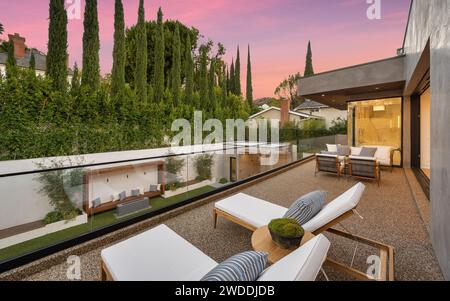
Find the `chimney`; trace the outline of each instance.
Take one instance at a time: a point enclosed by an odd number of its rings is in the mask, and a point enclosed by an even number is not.
[[[281,115],[280,126],[283,127],[286,123],[290,121],[290,112],[291,100],[289,99],[283,99],[281,105]]]
[[[14,56],[17,58],[23,58],[25,55],[25,48],[26,50],[25,42],[26,40],[17,33],[16,33],[13,35],[9,34],[8,37],[9,37],[9,41],[13,43],[14,47]]]

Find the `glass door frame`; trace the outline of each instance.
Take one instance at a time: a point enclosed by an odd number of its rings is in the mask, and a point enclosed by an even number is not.
[[[394,99],[398,98],[401,99],[401,139],[400,148],[398,152],[400,153],[400,165],[393,165],[393,167],[398,168],[403,168],[404,164],[404,128],[404,97],[401,95],[397,96],[383,97],[382,96],[356,100],[347,101],[347,108],[351,103],[355,103],[367,101],[372,101],[382,99],[388,100],[389,99]],[[356,117],[356,111],[353,107],[351,115],[351,146],[355,147],[356,143],[356,133],[355,135],[356,127],[356,123],[354,122]],[[350,114],[349,115],[350,118]]]

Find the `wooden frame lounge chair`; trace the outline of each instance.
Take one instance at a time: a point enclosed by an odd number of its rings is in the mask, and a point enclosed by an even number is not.
[[[343,160],[337,155],[325,154],[316,154],[316,161],[315,176],[320,172],[324,172],[334,174],[340,177],[344,174],[345,165]]]
[[[348,172],[350,177],[365,179],[374,180],[378,182],[378,186],[380,186],[381,178],[381,169],[380,164],[375,157],[366,157],[350,156],[348,160]]]
[[[155,228],[103,250],[101,254],[102,261],[101,268],[101,274],[102,280],[117,281],[198,281],[219,264],[163,224]],[[292,253],[265,270],[257,281],[314,281],[321,270],[331,243],[324,235],[319,235]]]
[[[306,231],[318,235],[325,231],[351,240],[377,248],[380,255],[381,265],[380,274],[376,280],[394,280],[394,251],[393,247],[342,231],[331,228],[340,223],[355,213],[357,214],[356,209],[366,187],[361,183],[359,183],[331,202],[326,205],[316,216],[307,223],[302,226]],[[278,205],[241,193],[215,203],[214,213],[214,227],[217,227],[217,221],[219,216],[253,231],[269,224],[271,220],[284,216],[288,209]],[[327,263],[335,268],[345,272],[361,280],[374,280],[367,275],[353,268],[337,262],[328,258]]]

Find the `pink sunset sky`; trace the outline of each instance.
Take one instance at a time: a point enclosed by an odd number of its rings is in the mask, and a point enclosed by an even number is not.
[[[197,27],[205,37],[224,44],[227,49],[226,60],[231,63],[231,57],[235,56],[237,44],[241,46],[242,85],[245,86],[247,55],[247,45],[250,43],[252,54],[254,98],[273,96],[273,92],[279,82],[290,74],[303,71],[308,40],[312,43],[314,69],[316,73],[393,56],[402,45],[408,14],[410,0],[381,0],[382,20],[369,20],[365,14],[369,6],[365,0],[174,0],[146,0],[146,20],[155,19],[158,6],[162,7],[165,18],[178,20],[187,25]],[[48,0],[15,0],[0,2],[0,22],[5,26],[5,32],[1,38],[6,39],[8,33],[19,33],[26,38],[26,45],[46,52],[48,23]],[[101,50],[100,55],[102,74],[109,73],[112,65],[114,6],[114,0],[99,0],[99,15]],[[76,61],[81,66],[83,23],[82,19],[68,21],[70,65]],[[125,20],[128,27],[136,23],[138,0],[123,0],[125,12]],[[82,7],[85,1],[81,0]]]

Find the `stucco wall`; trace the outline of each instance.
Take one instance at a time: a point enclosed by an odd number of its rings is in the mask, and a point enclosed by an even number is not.
[[[431,184],[431,237],[435,251],[446,279],[450,281],[450,167],[450,133],[449,129],[450,110],[450,6],[450,0],[413,0],[409,24],[404,46],[407,55],[405,62],[405,76],[409,80],[414,74],[422,52],[430,38],[430,65],[431,87]]]

